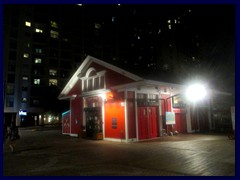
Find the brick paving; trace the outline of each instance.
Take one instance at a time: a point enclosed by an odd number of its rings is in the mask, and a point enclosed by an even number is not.
[[[60,129],[36,130],[26,129],[20,129],[21,134],[21,138],[17,143],[16,151],[11,153],[5,142],[3,148],[3,175],[6,176],[235,176],[235,140],[229,140],[227,136],[219,135],[187,134],[182,134],[175,136],[162,137],[151,141],[143,141],[135,143],[113,142],[97,140],[89,140],[62,135]]]

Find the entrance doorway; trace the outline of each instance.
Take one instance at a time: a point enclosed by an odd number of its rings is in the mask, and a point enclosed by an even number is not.
[[[157,107],[138,107],[138,134],[139,140],[144,139],[149,139],[157,137],[158,133],[157,113]]]

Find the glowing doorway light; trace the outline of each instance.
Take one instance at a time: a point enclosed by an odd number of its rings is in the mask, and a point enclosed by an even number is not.
[[[106,99],[106,94],[104,93],[100,94],[99,93],[99,97],[101,97],[104,102]]]
[[[206,95],[206,90],[204,86],[200,84],[192,84],[194,85],[190,85],[187,89],[186,92],[186,96],[189,101],[196,102],[203,99]]]

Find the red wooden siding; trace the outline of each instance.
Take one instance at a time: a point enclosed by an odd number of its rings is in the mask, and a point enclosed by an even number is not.
[[[174,126],[174,130],[176,130],[180,133],[187,133],[187,127],[186,118],[186,114],[184,113],[175,113],[175,118],[176,124]]]
[[[82,116],[83,118],[83,103],[82,98],[76,97],[78,98],[76,98],[72,100],[71,101],[71,134],[79,134],[82,127],[83,121]]]
[[[158,125],[157,120],[158,122],[157,115],[157,107],[138,107],[138,135],[140,140],[143,139],[153,138],[157,137],[158,133]]]
[[[129,83],[134,82],[134,80],[132,80],[132,79],[125,76],[117,72],[102,66],[93,62],[93,63],[90,64],[89,67],[94,67],[97,72],[105,70],[106,72],[105,76],[106,84],[106,88],[111,88],[109,87],[113,86]]]
[[[121,100],[116,100],[112,99],[114,100],[107,100],[107,102],[105,102],[105,136],[106,138],[110,138],[125,139],[125,114],[124,107]]]
[[[82,84],[80,78],[73,87],[66,96],[74,95],[79,94],[81,94],[82,90]]]
[[[128,119],[128,130],[129,134],[128,134],[130,139],[132,138],[136,138],[136,122],[135,118],[136,120],[135,113],[135,105],[134,94],[135,96],[134,92],[132,92],[128,91],[127,94],[127,109],[128,115],[127,113]]]

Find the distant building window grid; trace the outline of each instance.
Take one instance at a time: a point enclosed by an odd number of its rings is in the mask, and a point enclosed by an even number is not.
[[[6,96],[6,107],[14,107],[14,97],[12,96]]]
[[[49,69],[49,75],[52,76],[57,76],[57,70],[55,69]]]
[[[34,64],[41,64],[42,63],[42,59],[40,58],[35,58],[34,62],[36,63]]]
[[[58,83],[57,79],[49,79],[49,86],[57,86],[58,84]]]
[[[8,84],[6,88],[6,94],[9,95],[14,95],[14,87],[15,86],[11,85]]]
[[[51,27],[56,28],[58,28],[58,24],[54,21],[50,21]]]
[[[23,56],[25,58],[29,58],[29,53],[24,53]]]
[[[32,99],[32,104],[30,105],[35,106],[39,106],[40,104],[40,100],[38,99]]]
[[[28,76],[24,76],[23,75],[22,80],[28,81]]]
[[[22,91],[27,91],[28,89],[28,87],[26,86],[22,86]]]
[[[6,82],[11,83],[15,83],[15,74],[8,74],[8,81]]]
[[[38,28],[36,28],[35,31],[37,33],[43,33],[43,30]]]
[[[55,39],[59,38],[59,32],[52,30],[50,32],[50,36],[51,38],[55,38]]]
[[[34,79],[34,84],[36,85],[40,85],[40,79]]]
[[[27,21],[25,21],[25,26],[30,27],[31,27],[31,22]]]
[[[38,54],[42,54],[43,53],[43,49],[41,48],[35,48],[35,52]]]
[[[28,102],[27,101],[27,98],[25,97],[23,97],[21,102],[24,103]]]

